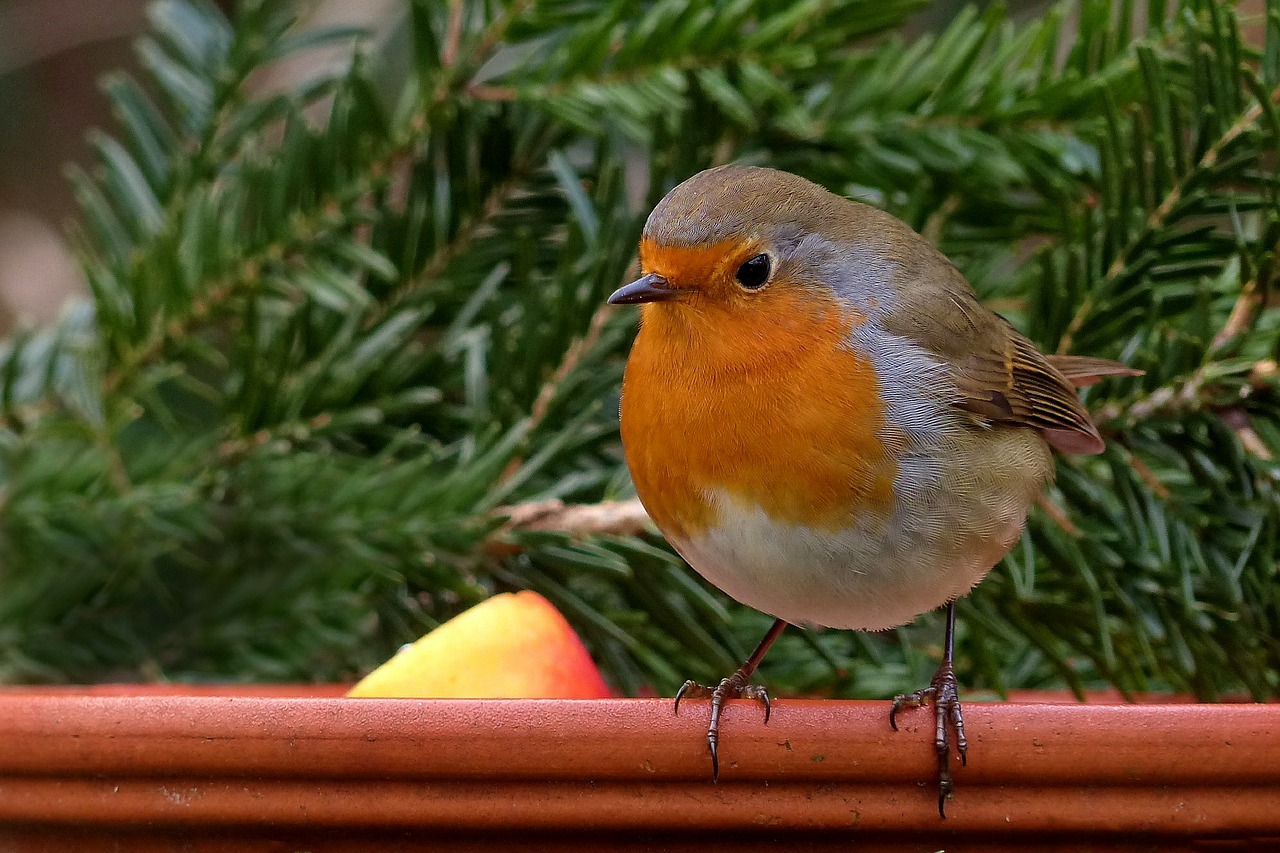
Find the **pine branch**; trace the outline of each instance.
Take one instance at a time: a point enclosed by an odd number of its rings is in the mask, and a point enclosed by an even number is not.
[[[1134,260],[1133,255],[1148,244],[1153,237],[1169,227],[1172,216],[1183,201],[1184,194],[1211,174],[1226,149],[1248,130],[1257,128],[1266,110],[1263,101],[1248,107],[1223,133],[1213,140],[1195,166],[1184,174],[1169,190],[1157,208],[1148,215],[1145,229],[1133,238],[1113,259],[1105,274],[1105,280],[1113,280],[1122,276]],[[1057,353],[1062,354],[1070,353],[1073,339],[1095,308],[1093,295],[1089,295],[1084,299],[1068,324],[1059,342]],[[1267,101],[1272,106],[1280,103],[1280,85],[1268,92]]]

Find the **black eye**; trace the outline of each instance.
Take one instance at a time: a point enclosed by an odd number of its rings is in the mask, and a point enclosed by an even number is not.
[[[756,289],[761,287],[768,281],[771,271],[771,262],[768,254],[761,254],[751,258],[743,263],[737,270],[736,278],[743,287],[750,289]]]

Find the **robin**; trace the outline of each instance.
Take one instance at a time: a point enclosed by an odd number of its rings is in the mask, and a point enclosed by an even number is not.
[[[711,698],[708,742],[717,776],[719,719],[725,699],[746,697],[769,705],[768,693],[749,679],[787,623],[872,631],[896,627],[929,610],[946,606],[945,656],[929,687],[893,699],[890,725],[904,708],[934,704],[941,815],[952,792],[951,743],[964,763],[967,749],[953,663],[955,600],[971,589],[1019,540],[1030,504],[1054,474],[1050,447],[1071,454],[1098,454],[1104,442],[1074,389],[1106,376],[1138,373],[1110,360],[1044,355],[1009,323],[982,305],[961,273],[920,235],[887,212],[843,198],[793,174],[766,168],[723,166],[698,173],[670,191],[647,219],[639,248],[642,276],[609,296],[611,304],[642,304],[641,325],[624,373],[620,435],[638,496],[660,531],[698,573],[738,601],[777,618],[743,666],[712,689],[687,681],[675,698]]]

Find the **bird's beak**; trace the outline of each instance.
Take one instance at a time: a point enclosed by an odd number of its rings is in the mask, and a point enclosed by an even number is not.
[[[671,287],[666,279],[655,273],[650,273],[616,290],[606,301],[614,305],[648,303],[680,299],[686,291]]]

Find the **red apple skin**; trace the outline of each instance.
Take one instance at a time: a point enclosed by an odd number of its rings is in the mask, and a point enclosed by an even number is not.
[[[363,679],[347,694],[352,697],[453,698],[531,698],[584,699],[607,698],[613,696],[577,634],[554,606],[542,596],[532,591],[496,595],[450,620],[403,650]]]

